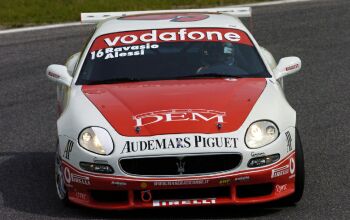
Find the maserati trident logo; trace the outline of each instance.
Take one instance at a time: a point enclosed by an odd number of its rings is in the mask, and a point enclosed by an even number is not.
[[[181,176],[185,171],[185,162],[181,161],[183,160],[183,157],[181,157],[180,159],[179,157],[179,162],[175,163],[177,164],[178,172]]]

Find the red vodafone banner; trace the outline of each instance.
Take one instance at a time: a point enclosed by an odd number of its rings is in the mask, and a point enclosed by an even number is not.
[[[102,49],[114,47],[152,43],[175,42],[192,42],[196,41],[203,42],[230,42],[244,44],[251,46],[253,45],[248,36],[242,31],[234,29],[224,28],[178,28],[176,29],[164,29],[146,30],[123,32],[114,33],[103,35],[97,38],[90,49],[90,53],[91,52]]]

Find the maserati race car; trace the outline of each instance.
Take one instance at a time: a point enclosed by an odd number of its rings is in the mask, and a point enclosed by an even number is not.
[[[296,126],[296,112],[288,103],[284,95],[282,78],[300,70],[302,61],[296,57],[285,57],[277,65],[272,55],[255,41],[252,35],[238,17],[251,17],[251,8],[226,8],[137,12],[82,13],[82,22],[99,23],[83,51],[72,56],[65,65],[50,65],[46,72],[48,78],[58,83],[58,94],[57,147],[55,172],[57,192],[62,201],[99,209],[124,209],[181,206],[197,206],[231,204],[237,205],[262,203],[281,199],[289,204],[295,203],[301,199],[304,185],[304,165],[302,147]]]

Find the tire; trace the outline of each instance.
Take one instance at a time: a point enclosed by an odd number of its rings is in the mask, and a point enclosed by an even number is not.
[[[283,203],[287,205],[293,205],[300,201],[302,197],[304,189],[305,170],[304,169],[304,158],[301,140],[300,139],[299,133],[297,129],[295,129],[295,155],[296,159],[295,184],[295,192],[291,195],[283,199],[282,200]]]
[[[61,200],[63,204],[69,206],[70,204],[70,200],[69,202],[67,190],[64,183],[64,174],[63,172],[61,163],[62,159],[59,153],[59,145],[57,141],[57,144],[55,158],[55,182],[57,194],[59,199]]]

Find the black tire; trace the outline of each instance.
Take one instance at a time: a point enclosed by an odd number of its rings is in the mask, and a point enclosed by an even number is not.
[[[300,139],[299,133],[297,129],[295,129],[295,156],[296,160],[295,165],[296,163],[295,174],[295,192],[291,195],[281,200],[286,205],[293,205],[301,200],[303,194],[304,188],[305,171],[304,166],[304,158],[301,140]]]
[[[65,186],[64,183],[63,171],[61,165],[61,161],[62,159],[59,153],[59,145],[57,140],[57,144],[55,158],[55,183],[57,195],[64,205],[68,206],[72,205],[71,204],[68,198],[68,194]]]

